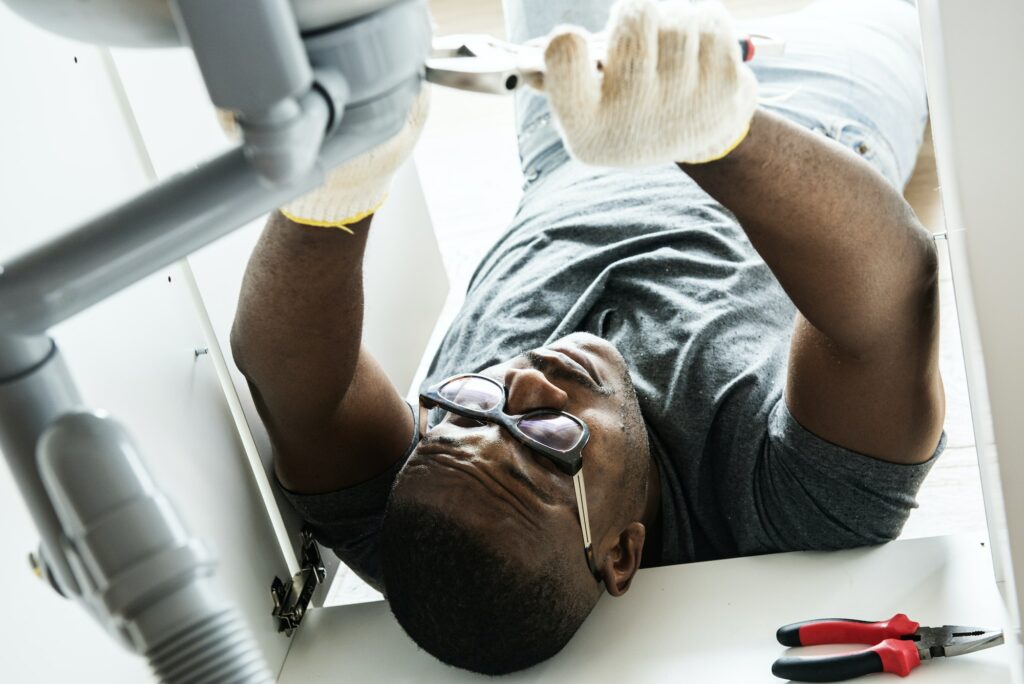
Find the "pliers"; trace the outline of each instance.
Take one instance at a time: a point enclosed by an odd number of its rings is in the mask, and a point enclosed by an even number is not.
[[[960,626],[922,627],[900,612],[887,621],[873,622],[844,619],[823,619],[789,624],[778,629],[776,636],[780,644],[791,647],[827,644],[875,644],[870,648],[845,654],[811,657],[781,657],[772,665],[772,673],[779,678],[805,682],[834,682],[858,677],[865,674],[886,672],[906,676],[924,660],[968,654],[1004,643],[1003,631]]]
[[[431,57],[426,62],[426,80],[432,83],[464,90],[495,94],[505,94],[513,92],[525,82],[540,83],[544,74],[543,41],[532,41],[522,45],[506,42],[484,34],[454,34],[434,38]],[[746,62],[752,60],[755,54],[766,56],[778,56],[785,53],[785,41],[767,36],[751,34],[738,39],[741,58]],[[607,51],[606,37],[598,33],[591,41],[592,53],[599,66]]]

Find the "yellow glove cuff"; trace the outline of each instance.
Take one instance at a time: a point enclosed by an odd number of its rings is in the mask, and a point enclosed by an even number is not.
[[[302,217],[292,214],[283,208],[279,210],[284,216],[293,222],[298,224],[315,227],[336,228],[341,230],[350,234],[355,234],[348,226],[363,220],[376,212],[383,204],[387,197],[386,194],[376,205],[366,210],[340,220],[320,220]]]
[[[387,197],[393,176],[401,164],[411,153],[425,122],[429,103],[429,89],[424,87],[411,107],[405,125],[399,133],[371,150],[343,164],[327,174],[321,186],[281,207],[282,213],[292,221],[309,226],[339,228],[351,233],[348,226],[366,218],[378,209]]]
[[[690,162],[685,162],[691,164],[700,164],[707,163],[719,160],[725,157],[736,149],[745,139],[749,133],[750,127],[750,122],[748,122],[739,137],[722,151],[710,157],[698,161]]]

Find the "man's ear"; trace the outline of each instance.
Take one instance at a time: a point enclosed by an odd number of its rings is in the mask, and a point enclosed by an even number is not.
[[[639,522],[632,522],[621,530],[615,544],[607,551],[599,568],[606,588],[609,594],[613,596],[620,596],[628,590],[632,580],[640,566],[646,531],[644,525]]]

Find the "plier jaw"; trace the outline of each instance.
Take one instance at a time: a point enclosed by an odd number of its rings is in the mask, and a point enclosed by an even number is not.
[[[816,682],[840,681],[876,672],[885,672],[906,676],[923,661],[938,657],[950,657],[975,652],[1004,643],[1002,631],[959,626],[922,627],[902,613],[886,621],[870,622],[842,619],[815,620],[787,625],[778,630],[777,639],[782,645],[791,646],[849,643],[874,644],[870,648],[845,654],[815,657],[783,657],[775,661],[771,671],[778,677],[795,681]]]
[[[923,627],[918,629],[912,637],[916,644],[921,660],[926,660],[936,657],[950,657],[972,653],[1005,643],[1003,632],[998,630],[988,630],[971,627],[946,625],[941,627]]]

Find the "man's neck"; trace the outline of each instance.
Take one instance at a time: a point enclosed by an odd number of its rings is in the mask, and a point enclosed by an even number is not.
[[[647,492],[647,499],[642,518],[643,523],[650,531],[657,523],[659,518],[661,506],[660,470],[652,454],[648,461]]]
[[[641,567],[650,567],[660,565],[662,553],[661,510],[661,498],[660,471],[654,458],[650,455],[648,464],[647,487],[647,499],[641,520],[646,530],[645,542],[642,556]]]

